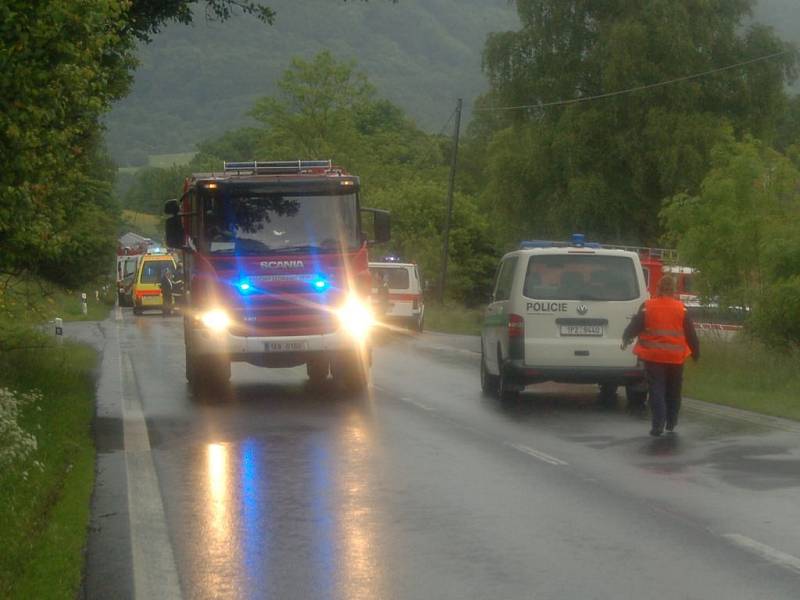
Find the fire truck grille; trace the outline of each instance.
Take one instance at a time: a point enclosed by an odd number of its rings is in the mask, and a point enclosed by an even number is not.
[[[338,326],[336,316],[319,303],[319,298],[297,298],[291,301],[274,298],[252,301],[248,307],[242,309],[230,331],[233,335],[249,337],[318,335],[335,332]]]

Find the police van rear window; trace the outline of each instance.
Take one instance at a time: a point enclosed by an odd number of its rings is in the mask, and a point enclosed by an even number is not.
[[[373,278],[373,284],[376,288],[381,285],[382,279],[388,279],[388,287],[391,289],[408,289],[410,286],[409,272],[406,268],[394,267],[369,267]]]
[[[527,298],[551,300],[609,301],[624,301],[638,299],[640,294],[634,261],[627,257],[596,255],[572,255],[547,255],[533,256],[529,259],[523,293]]]

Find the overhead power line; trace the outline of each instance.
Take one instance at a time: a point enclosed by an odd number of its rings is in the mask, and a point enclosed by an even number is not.
[[[706,71],[651,84],[642,85],[626,89],[595,95],[543,103],[512,106],[490,107],[475,107],[472,112],[482,112],[505,111],[539,108],[543,108],[575,104],[628,94],[704,77],[721,72],[738,68],[752,64],[769,60],[794,52],[792,49],[779,52]]]

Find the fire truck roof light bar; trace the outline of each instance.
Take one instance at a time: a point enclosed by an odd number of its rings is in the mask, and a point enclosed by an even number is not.
[[[641,256],[660,259],[669,262],[674,262],[678,260],[678,255],[677,250],[671,249],[635,246],[608,244],[601,244],[594,242],[586,242],[585,237],[581,234],[573,234],[572,240],[568,241],[537,240],[523,241],[520,244],[520,249],[581,247],[597,249],[611,249],[620,250],[638,253]]]
[[[308,160],[286,161],[248,161],[224,162],[223,168],[225,173],[235,173],[240,174],[243,172],[250,174],[297,174],[312,170],[332,170],[332,160]]]

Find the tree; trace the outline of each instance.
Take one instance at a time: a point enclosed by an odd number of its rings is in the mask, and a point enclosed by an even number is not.
[[[393,222],[393,238],[385,251],[419,263],[424,281],[435,288],[441,267],[444,222],[446,206],[444,201],[447,189],[446,177],[435,180],[411,178],[399,180],[394,185],[376,189],[369,194],[368,203],[391,211]],[[464,194],[456,194],[454,200],[454,211],[451,226],[451,244],[448,295],[469,306],[481,304],[489,297],[497,257],[486,219],[479,210],[475,198]]]
[[[768,29],[757,25],[745,26],[752,0],[653,0],[645,3],[622,0],[517,0],[522,30],[491,35],[483,59],[492,89],[481,107],[549,104],[560,100],[583,99],[655,84],[785,51],[772,59],[686,81],[589,101],[548,107],[480,113],[477,144],[488,145],[486,205],[505,204],[502,226],[527,235],[562,235],[579,229],[599,239],[656,243],[661,232],[657,215],[661,200],[681,192],[695,193],[710,165],[710,149],[725,139],[729,124],[738,137],[748,133],[768,140],[775,136],[776,121],[785,103],[784,83],[794,75],[795,52]]]
[[[279,93],[277,97],[266,97],[258,101],[250,114],[266,127],[266,137],[263,143],[265,151],[271,156],[281,159],[292,159],[298,156],[311,157],[332,156],[335,150],[342,160],[353,159],[352,150],[358,148],[356,117],[374,101],[375,91],[364,74],[354,70],[354,63],[338,63],[329,51],[322,51],[310,61],[295,58],[278,83]]]
[[[696,195],[678,194],[667,203],[661,214],[669,239],[677,243],[682,259],[699,268],[702,290],[706,296],[718,298],[722,306],[748,306],[752,312],[751,324],[762,338],[770,342],[800,344],[800,295],[791,296],[800,290],[800,231],[797,226],[800,218],[800,171],[789,159],[752,137],[736,143],[730,131],[725,141],[714,148],[711,154],[712,167]]]
[[[27,270],[59,280],[66,276],[62,260],[82,242],[85,249],[97,242],[104,249],[106,231],[103,215],[113,215],[110,197],[109,170],[102,162],[98,119],[108,105],[128,88],[128,69],[132,64],[129,42],[113,32],[124,23],[126,3],[103,0],[51,0],[33,4],[12,0],[0,6],[0,63],[4,64],[0,82],[0,98],[4,105],[0,113],[0,221],[0,272],[13,273]]]
[[[154,30],[168,18],[186,19],[191,1],[158,2],[146,0],[130,3],[125,0],[46,0],[34,3],[10,0],[0,4],[0,104],[0,159],[3,166],[0,177],[0,274],[29,272],[62,283],[91,279],[107,269],[113,252],[118,208],[111,200],[111,171],[103,156],[100,119],[114,101],[127,93],[134,64],[134,39]],[[268,13],[237,0],[206,0],[205,5],[220,18],[226,18],[234,6],[268,17]]]

